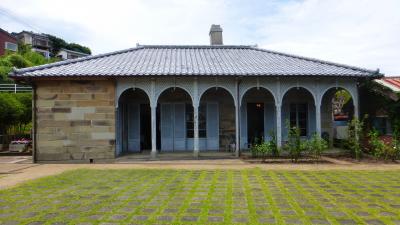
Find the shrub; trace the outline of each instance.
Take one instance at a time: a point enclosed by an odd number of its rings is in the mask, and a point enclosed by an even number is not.
[[[362,156],[362,149],[360,140],[362,139],[364,122],[357,119],[358,118],[353,118],[355,119],[352,119],[348,126],[348,141],[347,141],[350,152],[357,160],[360,160]]]
[[[280,154],[279,148],[278,148],[276,135],[275,131],[272,130],[270,133],[271,140],[268,143],[270,152],[273,157],[278,157]]]
[[[300,131],[301,130],[297,127],[291,127],[287,130],[289,130],[288,137],[288,141],[286,145],[285,144],[285,149],[288,151],[289,155],[293,162],[297,162],[298,160],[301,156],[302,152],[306,149],[306,145],[304,141],[301,140]]]
[[[323,152],[327,149],[328,149],[328,142],[316,134],[314,134],[311,139],[307,141],[307,148],[310,155],[316,159],[320,159]]]
[[[269,141],[263,141],[263,139],[261,138],[255,138],[251,148],[252,156],[253,157],[259,157],[263,158],[264,161],[267,156],[271,156],[275,157],[279,156],[279,149],[277,145],[277,143],[276,136],[273,131],[271,131],[270,136],[271,136],[271,140]]]
[[[0,134],[5,134],[10,126],[17,124],[19,119],[23,113],[23,106],[15,97],[15,95],[8,93],[1,93],[0,96]]]
[[[370,131],[368,135],[370,139],[369,142],[373,155],[375,159],[384,159],[385,161],[389,159],[394,160],[398,158],[399,156],[400,151],[399,149],[398,142],[394,137],[390,143],[386,143],[382,140],[379,137],[379,132],[374,129]]]
[[[383,141],[379,139],[379,134],[377,130],[373,129],[368,133],[370,148],[371,146],[371,152],[376,160],[382,158],[384,154],[385,150],[385,145]]]

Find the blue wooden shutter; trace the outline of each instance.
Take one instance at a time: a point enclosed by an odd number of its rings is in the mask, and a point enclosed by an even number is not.
[[[173,132],[174,134],[173,125],[174,120],[173,115],[173,106],[174,105],[165,103],[166,104],[161,104],[161,115],[160,119],[161,129],[161,150],[166,151],[172,151],[173,149]]]
[[[288,135],[287,122],[289,122],[290,118],[290,103],[284,103],[283,105],[282,103],[281,114],[281,121],[282,139],[283,141],[287,140]]]
[[[316,131],[316,112],[315,105],[311,103],[312,104],[308,103],[308,121],[307,136],[309,136],[309,137],[315,133]]]
[[[119,105],[118,109],[117,107],[116,118],[116,155],[119,156],[122,152],[122,146],[121,139],[122,141],[121,132],[122,128],[121,123],[122,125],[121,114],[122,114],[121,105]]]
[[[175,109],[174,112],[174,139],[174,150],[185,150],[186,148],[186,143],[185,114],[185,104],[183,103],[178,103],[174,104]]]
[[[274,104],[270,103],[265,103],[264,106],[264,139],[269,141],[270,139],[271,141],[270,133],[274,131],[276,126],[275,119],[275,108]]]
[[[140,108],[139,104],[128,104],[127,116],[128,126],[128,151],[131,152],[136,152],[140,151]]]
[[[218,150],[219,148],[219,116],[218,103],[208,103],[207,106],[206,127],[207,125],[207,149],[210,150]]]
[[[241,138],[240,142],[241,148],[247,149],[248,148],[247,131],[247,103],[248,102],[244,101],[241,107],[240,112],[240,124],[241,122],[240,130],[240,134]]]

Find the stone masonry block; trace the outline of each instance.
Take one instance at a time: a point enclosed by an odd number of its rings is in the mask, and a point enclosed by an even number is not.
[[[111,132],[100,132],[96,133],[91,133],[92,139],[95,140],[104,140],[115,139],[115,133]]]

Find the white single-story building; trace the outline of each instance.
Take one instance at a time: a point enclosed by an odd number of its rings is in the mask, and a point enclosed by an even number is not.
[[[114,158],[124,154],[149,150],[149,155],[156,158],[158,152],[177,151],[193,151],[194,157],[203,151],[224,151],[233,148],[236,155],[247,148],[256,139],[270,139],[273,132],[279,145],[283,145],[287,137],[286,121],[300,128],[302,136],[309,137],[313,134],[332,136],[332,97],[337,89],[345,89],[351,94],[354,108],[354,116],[358,116],[358,83],[363,80],[377,78],[383,76],[379,72],[346,65],[262,49],[255,46],[231,45],[222,45],[222,28],[214,24],[209,32],[211,45],[139,45],[135,48],[23,69],[14,70],[11,75],[16,81],[33,84],[34,93],[34,156],[37,161],[108,159]]]

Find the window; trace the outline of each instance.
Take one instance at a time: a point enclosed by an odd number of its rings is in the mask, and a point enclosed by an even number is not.
[[[199,107],[198,119],[199,125],[199,138],[206,138],[207,136],[206,125],[206,121],[207,109],[206,104],[201,104]],[[186,126],[187,138],[194,138],[194,123],[193,118],[194,120],[193,111],[193,106],[190,104],[186,104]]]
[[[373,128],[375,128],[380,134],[385,135],[389,132],[386,131],[388,131],[387,124],[387,117],[376,117],[374,118],[373,119]]]
[[[17,51],[18,45],[14,43],[9,42],[5,42],[5,49],[13,51]]]
[[[300,135],[303,136],[307,136],[308,113],[308,105],[306,104],[290,104],[290,126],[293,127],[295,126],[299,128],[300,130]]]

